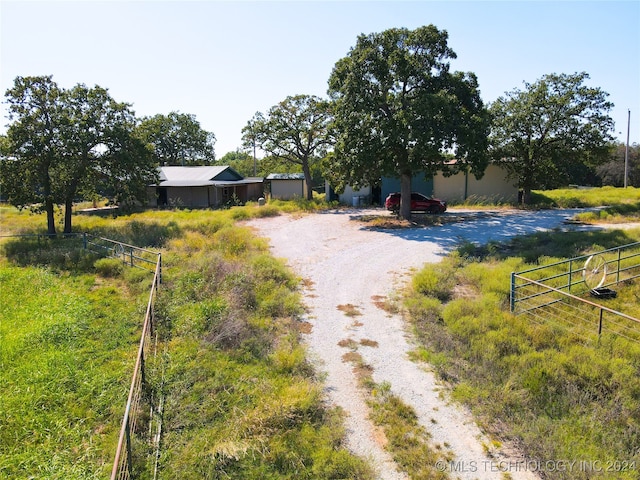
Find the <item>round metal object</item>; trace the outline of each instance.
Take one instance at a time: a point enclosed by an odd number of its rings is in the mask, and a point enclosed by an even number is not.
[[[590,290],[594,290],[600,288],[605,282],[607,274],[607,263],[604,257],[599,254],[593,254],[585,262],[583,270],[583,279],[585,283]]]

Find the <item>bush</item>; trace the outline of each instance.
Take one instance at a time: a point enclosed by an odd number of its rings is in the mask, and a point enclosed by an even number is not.
[[[116,277],[121,276],[123,272],[125,267],[122,261],[118,259],[112,258],[103,258],[94,262],[94,267],[97,273],[105,277]]]
[[[450,298],[455,281],[455,278],[451,269],[445,267],[440,263],[426,265],[423,269],[416,274],[413,279],[413,288],[422,295],[434,297],[440,300],[445,301]]]

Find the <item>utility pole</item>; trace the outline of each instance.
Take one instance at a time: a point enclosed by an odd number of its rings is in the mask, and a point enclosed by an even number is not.
[[[253,176],[255,177],[257,174],[256,155],[256,146],[255,137],[253,140]]]
[[[628,157],[629,143],[630,121],[630,109],[628,109],[628,121],[627,136],[625,152],[625,160],[624,181],[624,188],[627,188],[628,170]]]

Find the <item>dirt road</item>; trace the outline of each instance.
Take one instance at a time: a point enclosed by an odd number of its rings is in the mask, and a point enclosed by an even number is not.
[[[373,369],[373,381],[390,383],[392,393],[400,397],[417,412],[420,424],[432,435],[433,443],[451,451],[454,461],[440,468],[453,472],[450,477],[465,479],[504,479],[500,465],[515,465],[523,460],[496,449],[480,430],[466,410],[448,401],[446,392],[427,368],[409,360],[407,354],[414,346],[401,317],[390,314],[375,305],[380,299],[388,297],[408,280],[414,271],[426,262],[437,262],[462,239],[481,243],[558,226],[576,212],[570,211],[551,211],[540,215],[527,212],[468,213],[468,221],[436,227],[379,231],[367,229],[355,219],[362,214],[385,214],[379,210],[338,210],[296,217],[284,216],[252,220],[247,224],[256,229],[259,235],[269,238],[273,255],[286,259],[290,267],[308,282],[305,299],[309,312],[307,320],[314,326],[306,340],[319,370],[326,374],[325,386],[329,400],[346,411],[347,444],[353,452],[369,459],[382,480],[407,479],[383,448],[384,438],[368,419],[368,409],[350,364],[341,358],[348,351],[338,343],[351,339],[359,345],[358,352]],[[361,315],[355,320],[343,311],[348,304],[354,306]],[[531,473],[511,470],[514,479],[538,478]]]

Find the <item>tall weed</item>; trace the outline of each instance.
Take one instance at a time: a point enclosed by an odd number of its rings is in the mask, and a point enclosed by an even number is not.
[[[509,273],[513,270],[528,268],[527,260],[546,265],[559,260],[556,254],[586,250],[611,246],[621,239],[619,232],[595,233],[540,233],[531,238],[520,238],[484,254],[466,258],[454,255],[443,260],[438,269],[428,266],[418,274],[405,304],[422,347],[415,351],[414,358],[432,362],[438,374],[452,386],[454,397],[467,403],[483,420],[485,428],[503,440],[517,439],[528,458],[541,461],[567,459],[597,462],[628,462],[626,471],[606,472],[584,471],[562,472],[544,472],[547,479],[615,478],[620,479],[636,478],[640,457],[640,376],[640,346],[621,337],[605,335],[598,340],[573,331],[570,324],[547,323],[543,317],[534,322],[530,316],[512,316],[508,310]],[[447,293],[435,287],[425,288],[422,277],[456,278],[456,285]],[[634,311],[627,292],[621,290],[620,308],[626,308],[629,314],[640,315],[640,308]],[[543,240],[544,245],[532,253],[527,249],[538,240]],[[623,290],[632,289],[636,296],[640,296],[640,287],[628,285]],[[627,467],[635,462],[635,469]]]

